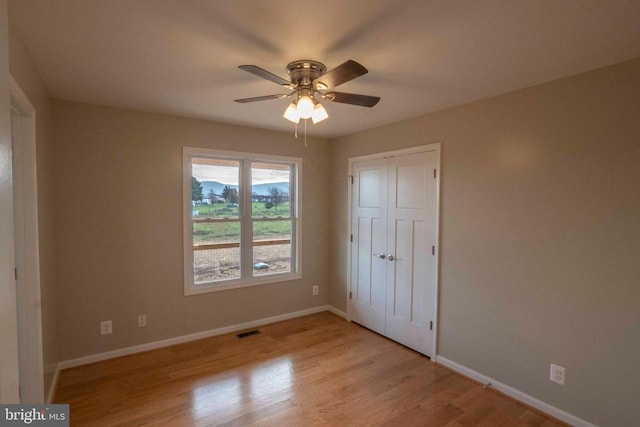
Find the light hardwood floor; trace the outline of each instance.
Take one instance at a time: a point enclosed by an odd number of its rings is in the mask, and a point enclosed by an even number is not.
[[[239,339],[232,333],[61,371],[55,402],[71,404],[71,426],[245,426],[249,425],[310,426],[538,426],[547,427],[564,425],[432,362],[428,358],[357,325],[326,312],[257,328],[261,334]]]

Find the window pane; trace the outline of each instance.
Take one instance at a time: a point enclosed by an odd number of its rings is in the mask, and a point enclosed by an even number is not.
[[[218,281],[236,279],[240,278],[240,223],[236,222],[207,223],[203,222],[193,222],[193,259],[194,285]]]
[[[199,218],[238,218],[240,200],[238,187],[240,166],[238,161],[206,158],[192,158],[192,193],[193,215],[194,219]]]
[[[270,274],[291,272],[291,220],[286,220],[282,221],[253,221],[253,276],[261,276]]]
[[[184,192],[186,197],[183,216],[185,259],[192,260],[185,265],[185,295],[296,279],[301,276],[297,269],[300,264],[298,222],[297,193],[301,187],[298,174],[302,159],[288,157],[261,159],[260,154],[256,154],[183,147]]]
[[[272,163],[266,163],[252,162],[252,216],[260,218],[264,217],[271,218],[283,217],[286,218],[290,217],[290,187],[291,165]]]

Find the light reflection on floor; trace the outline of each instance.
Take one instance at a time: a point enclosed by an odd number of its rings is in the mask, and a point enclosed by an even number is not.
[[[248,402],[256,408],[266,403],[270,404],[290,398],[291,393],[289,393],[293,386],[293,365],[290,357],[283,357],[248,366],[243,366],[226,371],[209,378],[192,391],[191,406],[191,412],[194,419],[211,418],[221,419],[247,410],[246,406]]]

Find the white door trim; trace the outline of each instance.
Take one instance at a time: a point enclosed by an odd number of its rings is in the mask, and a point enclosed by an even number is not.
[[[14,161],[14,199],[19,201],[15,204],[16,216],[14,221],[16,244],[16,264],[20,281],[23,287],[17,294],[18,332],[20,351],[20,365],[21,403],[44,403],[44,390],[40,283],[39,253],[37,185],[35,109],[14,79],[10,77],[10,92],[11,108],[18,116],[17,124],[19,128],[16,133],[20,136],[12,141]]]
[[[436,193],[436,211],[435,224],[436,228],[435,237],[435,270],[434,268],[435,281],[433,339],[432,345],[433,353],[431,360],[435,362],[438,352],[438,347],[439,313],[438,309],[439,305],[439,259],[440,247],[439,243],[440,237],[440,188],[441,166],[440,142],[426,145],[391,151],[360,156],[352,157],[348,158],[348,177],[347,184],[348,188],[347,237],[348,256],[347,257],[347,277],[348,283],[346,299],[346,305],[347,309],[346,316],[347,321],[351,321],[349,294],[352,289],[351,276],[351,237],[353,233],[351,223],[352,207],[352,190],[353,164],[359,162],[411,154],[429,151],[433,151],[437,153]]]
[[[14,258],[15,244],[13,236],[13,207],[12,184],[10,107],[9,102],[10,91],[7,4],[6,0],[0,0],[0,154],[0,403],[19,403],[18,391],[19,387],[17,344],[16,309],[14,271]]]

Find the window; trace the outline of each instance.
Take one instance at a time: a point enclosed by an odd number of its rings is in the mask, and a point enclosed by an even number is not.
[[[184,232],[185,294],[187,295],[296,279],[301,278],[299,245],[300,225],[299,181],[302,159],[184,147],[183,152],[184,194]]]

